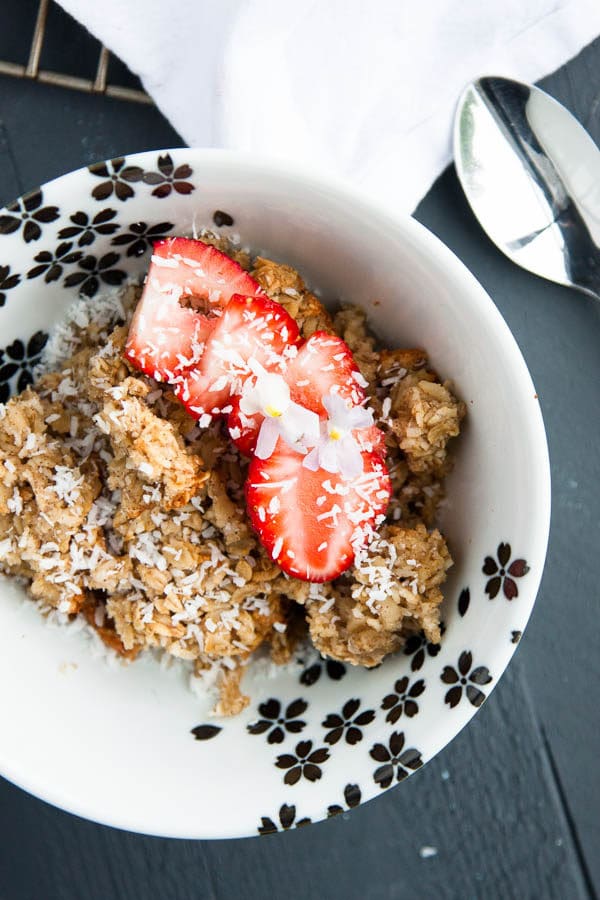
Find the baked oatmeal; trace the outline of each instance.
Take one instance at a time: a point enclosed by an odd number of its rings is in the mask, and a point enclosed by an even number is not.
[[[82,615],[108,646],[129,660],[150,647],[192,662],[197,674],[218,670],[220,696],[215,713],[235,715],[249,703],[240,686],[244,668],[254,651],[266,644],[278,665],[290,659],[298,642],[309,639],[320,654],[370,668],[401,647],[410,634],[422,631],[430,642],[439,642],[441,587],[452,562],[445,540],[434,525],[449,468],[448,441],[458,434],[465,407],[430,367],[423,349],[382,349],[370,332],[363,310],[344,305],[332,316],[292,267],[240,251],[216,235],[204,234],[201,241],[171,239],[155,249],[146,287],[132,285],[101,303],[82,300],[49,342],[44,370],[33,385],[0,407],[0,572],[22,578],[44,612],[53,609],[66,621]],[[202,289],[185,287],[190,270]]]

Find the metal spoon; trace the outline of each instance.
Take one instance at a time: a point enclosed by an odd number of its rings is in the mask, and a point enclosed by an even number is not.
[[[501,77],[484,77],[469,84],[460,98],[455,120],[454,153],[457,173],[474,214],[497,247],[518,265],[546,279],[576,288],[600,301],[600,151],[583,127],[562,105],[538,88]]]

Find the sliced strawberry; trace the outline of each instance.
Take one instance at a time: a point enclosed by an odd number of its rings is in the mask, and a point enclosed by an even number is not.
[[[380,459],[385,460],[387,455],[387,448],[383,431],[375,425],[370,426],[372,427],[353,431],[352,434],[357,441],[360,449],[369,452],[375,453]]]
[[[365,388],[366,383],[355,361],[350,347],[339,337],[322,331],[314,333],[303,345],[294,360],[290,362],[285,377],[290,387],[292,400],[326,416],[326,411],[323,405],[323,398],[333,391],[351,402],[353,406],[363,404],[366,398]],[[385,460],[387,454],[384,433],[374,425],[369,428],[352,431],[362,450],[375,453]]]
[[[181,287],[183,298],[189,297],[190,305],[204,312],[211,307],[224,307],[234,294],[243,294],[247,296],[266,296],[259,284],[236,262],[224,253],[200,240],[181,237],[173,237],[158,241],[154,244],[153,257],[163,260],[169,260],[169,268],[164,266],[167,280]],[[171,261],[175,262],[178,266],[173,266]]]
[[[181,371],[197,362],[202,355],[206,339],[217,321],[215,317],[202,315],[191,309],[182,307],[175,292],[161,291],[160,283],[153,273],[152,263],[144,291],[136,309],[130,326],[125,353],[126,358],[137,368],[158,381],[173,382]]]
[[[302,346],[294,360],[290,362],[286,374],[286,379],[290,387],[292,400],[322,415],[327,415],[323,404],[323,397],[333,392],[351,401],[353,405],[358,405],[365,400],[364,381],[349,347],[341,338],[319,330],[313,334]]]
[[[240,400],[239,396],[232,396],[230,402],[232,408],[227,417],[227,425],[230,438],[242,453],[247,456],[251,456],[254,451],[260,428],[264,417],[259,413],[249,416],[241,412],[240,407]]]
[[[324,332],[316,332],[302,344],[296,356],[290,359],[283,374],[289,386],[292,400],[324,417],[327,415],[322,399],[333,390],[356,406],[365,400],[363,381],[350,349],[342,339]],[[244,454],[249,455],[253,452],[263,418],[260,414],[250,417],[244,416],[239,409],[239,404],[234,403],[227,422],[232,439]],[[384,439],[379,429],[364,429],[362,433],[362,441],[368,451],[375,445],[384,447]],[[385,452],[379,454],[385,459]]]
[[[251,456],[254,451],[260,428],[264,417],[259,413],[249,416],[241,412],[239,397],[235,396],[230,399],[231,409],[227,418],[227,424],[229,435],[232,441],[245,456]],[[384,433],[375,424],[368,428],[353,430],[352,434],[361,449],[369,453],[373,452],[384,461],[387,455],[387,449]]]
[[[172,382],[184,369],[197,364],[202,354],[205,342],[215,325],[215,318],[234,293],[242,291],[248,295],[264,296],[260,286],[238,264],[216,249],[198,240],[176,237],[156,242],[143,293],[131,323],[125,355],[138,368],[160,381]]]
[[[299,338],[297,325],[280,304],[265,297],[248,297],[241,295],[234,295],[224,309],[221,317],[217,319],[198,366],[184,373],[175,387],[175,393],[191,414],[197,417],[207,414],[214,415],[230,411],[232,396],[239,395],[244,381],[251,372],[250,363],[255,360],[266,369],[280,373],[284,370],[288,359],[297,352],[296,348]]]
[[[252,523],[268,553],[287,574],[306,581],[321,582],[335,579],[352,564],[357,548],[363,546],[386,510],[391,492],[390,480],[384,462],[375,454],[363,453],[364,469],[363,474],[348,482],[319,468],[315,473],[302,465],[303,456],[290,449],[280,438],[273,454],[266,461],[254,457],[250,464],[246,486],[247,507]]]

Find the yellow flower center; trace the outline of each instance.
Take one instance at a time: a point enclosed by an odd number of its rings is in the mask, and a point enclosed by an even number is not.
[[[343,435],[342,431],[335,427],[329,428],[329,439],[336,441],[341,439]]]
[[[265,406],[265,413],[270,417],[276,418],[281,417],[282,411],[273,406],[269,404]]]

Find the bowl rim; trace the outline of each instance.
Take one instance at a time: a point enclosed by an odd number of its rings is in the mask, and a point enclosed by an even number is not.
[[[132,154],[120,154],[130,163],[152,156],[185,152],[191,160],[207,168],[213,165],[270,179],[274,178],[321,192],[362,209],[365,215],[378,219],[380,223],[413,241],[425,258],[429,257],[464,285],[461,300],[473,314],[479,317],[514,368],[514,374],[521,388],[518,400],[537,395],[529,370],[518,344],[502,315],[487,292],[461,259],[436,235],[410,215],[393,209],[384,202],[374,200],[364,189],[349,184],[335,175],[310,172],[307,167],[280,159],[223,149],[177,147],[147,150]],[[549,538],[551,503],[550,465],[547,440],[541,409],[538,401],[528,417],[528,466],[538,504],[531,542],[531,555],[540,561],[540,565],[531,573],[523,629],[530,618],[542,578]],[[184,839],[242,837],[248,834],[212,835],[190,834],[188,830],[166,832],[153,829],[143,829],[128,815],[107,816],[88,808],[85,801],[73,802],[66,800],[50,786],[38,784],[34,773],[19,770],[19,766],[1,759],[0,747],[0,766],[3,776],[22,789],[62,810],[95,822],[138,833]],[[495,679],[488,689],[488,697],[498,683],[518,645],[501,642],[490,647],[489,661],[494,665]],[[466,719],[461,719],[449,740],[446,733],[431,741],[427,756],[427,762],[454,739],[477,711],[473,709]],[[41,189],[64,182],[72,182],[88,172],[88,166],[83,166],[41,184]],[[360,806],[376,798],[379,794],[361,801]]]

